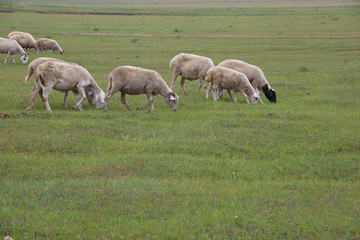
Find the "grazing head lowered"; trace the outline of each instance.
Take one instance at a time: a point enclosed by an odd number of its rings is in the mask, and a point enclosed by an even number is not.
[[[100,89],[101,91],[94,89],[95,88],[91,86],[87,88],[85,92],[88,100],[89,104],[94,105],[95,103],[96,108],[99,109],[104,107],[105,105],[105,93]]]
[[[173,92],[171,92],[167,94],[164,98],[165,101],[173,111],[176,111],[178,108],[178,103],[179,97]]]
[[[266,84],[266,85],[262,87],[262,91],[263,91],[266,97],[270,102],[275,103],[276,103],[276,91],[274,89],[270,88],[268,84]]]
[[[20,59],[21,59],[22,63],[22,64],[26,64],[28,62],[29,58],[30,57],[26,54],[23,54]]]

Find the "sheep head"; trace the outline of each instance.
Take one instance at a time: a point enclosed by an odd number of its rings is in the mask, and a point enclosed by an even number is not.
[[[250,98],[252,104],[255,104],[259,102],[260,100],[260,96],[256,93],[254,93]]]
[[[165,96],[164,99],[165,101],[173,111],[176,111],[178,108],[178,103],[179,97],[173,92],[171,92]]]
[[[89,104],[93,105],[95,104],[97,109],[103,108],[105,105],[105,94],[102,90],[100,91],[96,91],[91,87],[87,89],[85,93],[88,100]]]
[[[267,99],[271,102],[276,103],[276,94],[275,90],[269,87],[269,85],[264,85],[262,89]]]
[[[20,59],[21,59],[22,63],[22,64],[26,64],[28,62],[29,58],[30,57],[26,54],[23,54]]]

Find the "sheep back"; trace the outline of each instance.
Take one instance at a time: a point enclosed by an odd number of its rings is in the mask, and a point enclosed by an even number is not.
[[[169,67],[172,72],[176,72],[186,79],[191,80],[195,80],[200,78],[203,79],[207,76],[206,75],[207,71],[211,68],[215,66],[214,65],[213,61],[209,58],[192,54],[181,53],[177,55],[170,61]]]

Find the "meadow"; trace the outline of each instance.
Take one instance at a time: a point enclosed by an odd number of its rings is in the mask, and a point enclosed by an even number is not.
[[[26,112],[34,77],[24,84],[27,68],[16,55],[17,64],[3,64],[5,54],[0,55],[0,175],[0,238],[9,235],[15,240],[22,239],[360,239],[360,187],[359,176],[360,140],[360,24],[359,20],[360,6],[316,8],[213,8],[169,9],[170,15],[160,15],[167,9],[108,9],[141,15],[108,16],[52,14],[53,7],[37,7],[39,11],[49,11],[50,14],[38,14],[30,8],[1,5],[3,9],[15,9],[12,13],[0,12],[0,37],[6,37],[10,31],[19,30],[32,33],[35,38],[46,37],[56,39],[65,51],[64,55],[39,54],[30,49],[30,61],[39,56],[50,56],[80,64],[90,72],[102,89],[106,90],[109,73],[119,65],[131,65],[157,70],[169,85],[172,75],[168,67],[170,59],[179,53],[184,52],[210,57],[216,64],[225,59],[240,59],[260,67],[277,93],[277,104],[272,104],[261,94],[264,104],[248,105],[240,96],[237,103],[231,102],[226,94],[220,102],[206,101],[204,89],[196,96],[198,81],[185,81],[188,95],[183,94],[179,85],[180,79],[175,82],[174,91],[180,96],[178,112],[171,111],[160,95],[154,98],[155,112],[150,109],[127,111],[120,101],[120,93],[115,94],[110,101],[108,113],[84,102],[82,112],[70,109],[75,100],[70,92],[67,109],[62,106],[63,93],[51,91],[49,100],[53,113],[46,112],[38,96],[33,111]],[[134,109],[147,101],[145,95],[127,97],[128,104]],[[85,11],[75,7],[70,11]]]

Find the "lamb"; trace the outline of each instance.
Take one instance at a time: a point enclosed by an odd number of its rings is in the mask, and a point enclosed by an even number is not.
[[[53,53],[56,51],[61,54],[65,53],[64,52],[59,45],[56,40],[45,38],[41,38],[37,40],[36,41],[36,46],[37,52],[38,54],[40,50],[43,54],[44,52],[44,50],[51,50],[52,54]]]
[[[25,78],[25,82],[28,82],[29,79],[36,70],[40,64],[50,61],[62,62],[65,63],[65,61],[59,59],[47,57],[42,57],[40,58],[34,59],[28,66],[28,74]],[[63,106],[66,107],[66,100],[68,95],[68,91],[65,91],[64,97]],[[79,92],[77,90],[73,90],[77,103],[78,101]],[[74,63],[68,63],[77,66],[79,65],[75,63]],[[36,83],[35,84],[33,90],[35,89]],[[79,109],[81,109],[81,105],[80,104]]]
[[[36,42],[33,36],[29,33],[22,32],[18,31],[14,31],[10,33],[9,32],[8,38],[11,39],[15,40],[19,43],[22,48],[27,49],[32,49],[30,48],[36,49]]]
[[[276,94],[275,90],[271,88],[264,74],[260,68],[258,67],[239,60],[231,59],[230,59],[220,62],[217,66],[230,68],[237,71],[241,72],[245,74],[256,91],[259,93],[259,89],[264,93],[267,99],[271,102],[277,103],[276,102]],[[260,97],[260,102],[263,103],[261,99]]]
[[[16,63],[14,57],[15,54],[18,54],[22,57],[20,58],[23,64],[26,64],[29,58],[28,56],[23,49],[19,44],[17,41],[10,39],[0,38],[0,53],[8,54],[7,55],[4,62],[5,65],[10,54],[11,55],[12,55],[13,62],[14,64]]]
[[[219,99],[217,95],[218,89],[220,92],[224,89],[227,90],[232,101],[237,102],[237,93],[238,91],[242,93],[247,103],[250,104],[248,97],[250,97],[252,103],[255,104],[259,101],[260,98],[258,94],[255,90],[251,85],[246,75],[242,73],[228,68],[222,67],[216,67],[210,68],[205,79],[206,81],[211,83],[212,92],[214,101],[216,101]],[[230,90],[233,90],[235,93],[235,99],[233,99]]]
[[[164,100],[169,106],[172,110],[176,111],[178,107],[178,101],[179,97],[171,90],[163,79],[160,74],[155,71],[147,69],[137,67],[129,66],[121,66],[114,69],[109,75],[109,83],[106,94],[105,99],[105,111],[109,110],[108,109],[108,104],[109,100],[117,91],[121,91],[121,101],[130,112],[131,109],[125,99],[125,94],[134,95],[144,94],[145,93],[148,99],[148,103],[144,105],[137,107],[138,110],[146,107],[150,105],[152,110],[155,110],[153,102],[152,96],[159,94],[163,96]]]
[[[205,85],[205,78],[208,70],[215,66],[212,60],[209,58],[192,54],[180,53],[171,60],[169,66],[173,74],[170,89],[172,89],[175,81],[176,81],[178,75],[182,76],[180,84],[184,93],[187,94],[184,85],[185,79],[192,81],[193,80],[200,79],[200,83],[197,92],[198,95],[201,87],[201,86]],[[206,89],[206,86],[203,87]]]
[[[105,94],[87,70],[80,66],[76,66],[66,63],[52,61],[48,61],[38,66],[35,74],[36,84],[32,91],[30,100],[27,109],[28,111],[32,109],[35,103],[34,99],[39,92],[45,107],[49,112],[51,109],[48,101],[48,97],[52,89],[60,91],[77,91],[82,94],[82,98],[71,108],[81,110],[81,103],[86,97],[90,104],[95,104],[97,109],[104,107],[104,102]]]

